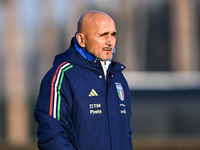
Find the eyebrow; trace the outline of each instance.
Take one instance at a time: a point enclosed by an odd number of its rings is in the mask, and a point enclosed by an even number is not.
[[[106,35],[110,33],[111,32],[105,32],[101,34],[99,35],[101,36]],[[117,32],[113,32],[110,34],[115,35],[117,34]]]
[[[112,35],[117,35],[117,32],[113,32]]]

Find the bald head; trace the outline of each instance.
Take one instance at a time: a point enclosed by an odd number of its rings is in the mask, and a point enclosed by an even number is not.
[[[103,12],[97,11],[88,11],[83,14],[80,18],[78,22],[76,38],[79,45],[86,51],[90,54],[97,58],[101,60],[110,60],[112,56],[116,41],[116,31],[115,24],[113,20],[110,16]]]
[[[113,19],[107,14],[103,12],[94,10],[90,11],[88,11],[82,14],[80,18],[79,19],[77,27],[77,32],[80,33],[86,32],[87,30],[93,26],[102,22],[103,21],[110,21],[114,23]]]

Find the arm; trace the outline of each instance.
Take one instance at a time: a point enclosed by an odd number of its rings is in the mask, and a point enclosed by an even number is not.
[[[42,82],[38,99],[35,109],[35,112],[34,117],[38,124],[38,133],[37,131],[38,139],[38,146],[40,149],[47,150],[71,150],[76,149],[73,147],[78,147],[72,143],[76,143],[73,137],[76,135],[70,135],[70,133],[75,133],[72,131],[70,131],[69,125],[73,125],[69,123],[71,120],[70,116],[71,108],[72,103],[70,89],[66,80],[64,78],[62,85],[59,90],[59,87],[54,84],[54,72],[52,77],[51,72],[51,70],[44,78]]]
[[[35,118],[38,123],[38,134],[37,132],[38,138],[38,145],[39,149],[44,150],[73,150],[72,145],[67,136],[66,127],[66,125],[62,123],[62,122],[55,119],[47,114],[46,114],[41,110],[35,110]]]
[[[129,137],[130,149],[133,150],[132,137],[132,131],[131,122],[130,124],[129,133]]]

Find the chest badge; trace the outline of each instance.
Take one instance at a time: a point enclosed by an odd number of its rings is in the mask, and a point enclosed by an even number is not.
[[[117,83],[115,83],[118,94],[118,95],[122,102],[123,100],[124,102],[124,93],[123,88],[121,84],[122,83],[115,82]]]

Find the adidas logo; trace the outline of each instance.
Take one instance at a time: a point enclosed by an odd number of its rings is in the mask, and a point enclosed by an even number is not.
[[[88,96],[90,97],[94,96],[98,96],[97,92],[96,92],[93,88]]]

